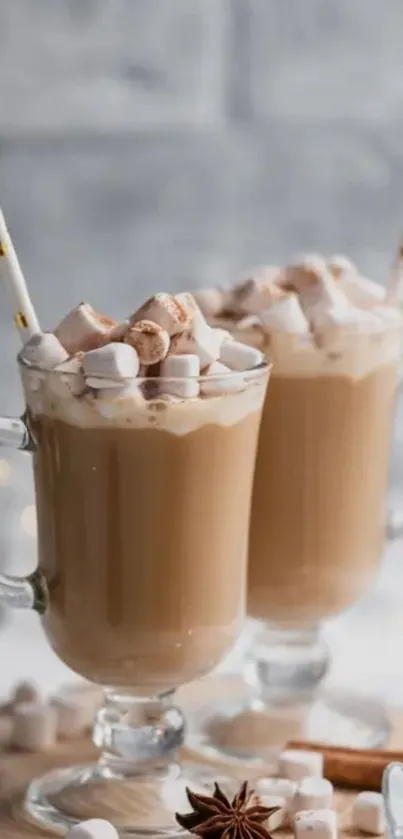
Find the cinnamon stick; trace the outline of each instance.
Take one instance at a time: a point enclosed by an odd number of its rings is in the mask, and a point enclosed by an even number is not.
[[[403,751],[394,751],[369,749],[363,750],[329,746],[325,744],[316,744],[299,741],[292,741],[287,744],[288,749],[302,749],[310,751],[321,752],[324,758],[324,776],[338,786],[353,789],[380,791],[381,787],[383,771],[389,763],[396,761],[403,761]]]

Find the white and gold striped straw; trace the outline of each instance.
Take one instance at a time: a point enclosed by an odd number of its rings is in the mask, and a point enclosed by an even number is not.
[[[12,241],[8,232],[3,213],[0,207],[0,278],[4,284],[12,305],[14,321],[18,329],[23,345],[33,336],[41,332],[41,330],[26,284]]]

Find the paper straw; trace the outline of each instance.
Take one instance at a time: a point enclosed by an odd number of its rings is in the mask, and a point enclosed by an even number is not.
[[[386,301],[390,304],[397,306],[403,307],[403,235],[400,240],[395,259],[391,269],[387,287]]]
[[[33,335],[40,333],[41,329],[29,295],[25,280],[12,242],[8,232],[4,216],[0,207],[0,274],[10,298],[13,309],[13,317],[24,345]]]

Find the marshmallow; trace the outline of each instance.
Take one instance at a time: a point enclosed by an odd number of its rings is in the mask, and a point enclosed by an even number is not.
[[[161,369],[161,377],[172,381],[161,380],[161,390],[165,393],[184,398],[194,398],[198,396],[199,392],[199,384],[198,379],[200,372],[200,362],[197,355],[188,354],[184,355],[170,355],[162,362]]]
[[[367,335],[379,333],[384,330],[385,326],[381,318],[376,316],[372,311],[358,309],[351,306],[349,308],[341,307],[335,307],[328,310],[322,310],[319,306],[312,314],[312,324],[315,334],[320,337],[321,344],[327,347],[338,348],[343,342],[348,335]]]
[[[366,833],[377,835],[384,833],[385,829],[385,817],[383,797],[381,793],[375,792],[363,791],[358,794],[353,805],[351,817],[353,827]]]
[[[234,372],[220,362],[213,362],[203,374],[203,378],[200,384],[200,390],[203,395],[208,396],[213,396],[228,393],[235,393],[245,388],[245,380],[243,376]]]
[[[309,332],[309,326],[308,321],[302,309],[296,293],[287,293],[275,302],[267,309],[260,313],[259,321],[267,332],[278,331],[301,335],[307,335]]]
[[[308,776],[319,778],[323,776],[323,755],[319,752],[313,752],[306,750],[285,750],[279,754],[278,767],[279,775],[285,778],[295,781],[299,781]]]
[[[259,350],[233,340],[224,340],[220,352],[219,361],[232,370],[240,372],[244,372],[253,368],[259,365],[264,361],[264,354]]]
[[[273,777],[262,777],[256,781],[255,785],[257,793],[261,796],[269,796],[280,797],[284,799],[286,803],[287,810],[290,809],[297,787],[297,783],[287,778]]]
[[[79,396],[85,391],[85,380],[82,368],[82,361],[83,353],[78,353],[62,363],[56,366],[48,378],[48,386],[54,395],[63,398],[71,394],[75,396]]]
[[[221,289],[215,288],[209,288],[207,289],[201,289],[194,292],[194,297],[204,316],[209,319],[217,316],[224,308],[225,295]]]
[[[329,273],[325,260],[317,254],[299,256],[292,264],[285,267],[281,282],[282,286],[299,293],[305,289],[320,282],[324,276]]]
[[[337,820],[336,813],[330,809],[322,809],[320,810],[314,810],[302,811],[296,814],[294,824],[294,831],[295,839],[337,839]]]
[[[342,255],[334,255],[328,260],[326,264],[327,268],[335,279],[337,280],[341,277],[346,274],[353,273],[358,274],[357,269],[355,265],[346,257]]]
[[[286,800],[280,796],[266,795],[268,796],[259,796],[259,804],[268,808],[279,808],[272,814],[268,818],[266,822],[266,827],[270,830],[275,830],[286,824]]]
[[[390,328],[396,327],[401,329],[403,322],[402,312],[398,309],[392,306],[382,305],[376,305],[371,308],[371,314],[380,318],[385,327]]]
[[[67,360],[68,354],[56,336],[49,332],[34,334],[29,341],[24,346],[21,351],[20,356],[24,362],[30,365],[41,367],[46,370],[50,370],[61,363]]]
[[[112,824],[102,819],[91,819],[80,823],[71,828],[67,833],[65,839],[119,839],[118,832]]]
[[[56,741],[57,716],[54,709],[39,702],[24,702],[16,706],[14,710],[14,719],[13,746],[19,749],[31,752],[37,752],[46,751],[54,746]]]
[[[293,812],[319,809],[327,809],[332,807],[333,797],[333,785],[328,780],[318,777],[305,777],[298,785],[292,804]]]
[[[11,707],[18,704],[22,703],[41,702],[41,697],[38,688],[34,682],[28,681],[22,681],[16,685],[10,700]]]
[[[367,278],[361,276],[355,271],[343,273],[338,281],[340,287],[346,295],[349,300],[353,305],[364,308],[372,307],[374,305],[384,303],[386,296],[386,290],[382,285]]]
[[[185,332],[172,338],[170,348],[170,354],[175,355],[190,354],[199,356],[200,366],[202,370],[218,360],[224,338],[225,330],[211,328],[204,320],[202,321],[196,321],[193,325],[192,329]]]
[[[145,320],[154,322],[164,329],[171,336],[191,328],[191,318],[188,312],[179,298],[169,294],[163,293],[159,293],[152,297],[136,312],[130,318],[130,326],[134,326],[137,322]]]
[[[127,378],[135,378],[139,371],[139,359],[136,350],[128,344],[122,343],[112,343],[102,347],[85,353],[82,359],[82,365],[85,377],[105,379],[123,380]]]
[[[54,333],[69,354],[73,354],[79,351],[86,351],[98,348],[112,339],[112,331],[119,326],[116,322],[109,318],[101,315],[94,310],[90,304],[83,302],[76,307],[67,314],[54,330]],[[113,336],[117,339],[117,334]]]
[[[278,300],[284,295],[284,291],[280,287],[275,284],[274,279],[279,273],[279,268],[271,268],[262,269],[256,275],[245,280],[235,286],[233,290],[233,300],[236,308],[248,314],[257,314]]]
[[[88,727],[89,715],[86,705],[77,701],[73,698],[60,695],[52,698],[50,704],[56,713],[57,721],[56,728],[57,738],[62,739],[71,739],[76,738],[83,734]]]
[[[168,332],[158,325],[150,321],[143,321],[138,322],[128,330],[123,340],[136,350],[141,365],[151,365],[162,361],[166,356],[168,352],[170,344],[170,338]]]

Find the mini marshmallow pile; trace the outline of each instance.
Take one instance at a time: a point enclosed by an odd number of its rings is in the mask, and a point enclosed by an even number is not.
[[[222,329],[212,328],[205,319],[193,296],[188,293],[174,295],[159,293],[148,300],[137,311],[120,324],[100,315],[87,303],[82,303],[66,315],[54,331],[35,334],[22,348],[21,357],[26,365],[62,375],[53,377],[52,388],[61,397],[68,391],[75,396],[89,394],[95,397],[119,396],[123,393],[136,393],[148,399],[164,396],[180,399],[193,399],[199,396],[212,396],[243,389],[245,385],[245,373],[261,364],[264,359],[260,351],[233,340],[229,333]],[[152,381],[152,387],[147,387],[147,377]],[[227,376],[231,371],[239,375]],[[198,382],[201,375],[205,381]]]
[[[263,268],[228,290],[210,289],[202,290],[195,295],[200,307],[209,320],[231,318],[241,330],[256,327],[275,340],[279,333],[295,336],[307,340],[312,339],[315,345],[337,349],[348,336],[365,334],[376,335],[401,324],[401,314],[394,306],[386,305],[386,291],[383,286],[362,276],[354,264],[344,256],[335,256],[325,260],[318,256],[307,256],[284,268],[274,267]]]
[[[48,701],[44,701],[35,685],[29,682],[21,682],[14,690],[10,698],[0,709],[0,746],[4,749],[13,749],[31,752],[45,752],[54,747],[58,740],[77,739],[91,728],[97,711],[102,701],[102,691],[92,687],[67,687]]]
[[[264,806],[280,808],[268,819],[268,828],[273,831],[282,827],[292,827],[296,839],[337,839],[338,831],[337,816],[333,806],[333,784],[323,777],[323,757],[321,753],[301,750],[285,750],[280,754],[278,762],[278,776],[261,778],[256,781],[256,791],[261,798]],[[353,804],[351,814],[351,826],[361,832],[373,835],[383,834],[385,830],[385,819],[383,797],[381,793],[363,791],[358,794]]]

